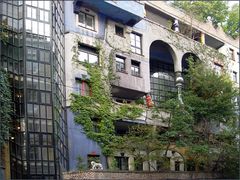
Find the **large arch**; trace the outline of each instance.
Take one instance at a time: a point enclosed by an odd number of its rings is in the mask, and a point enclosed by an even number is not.
[[[150,82],[151,88],[150,86],[151,91],[150,93],[155,104],[159,104],[158,103],[166,100],[169,94],[173,93],[171,92],[176,92],[175,82],[174,65],[175,61],[176,63],[176,57],[175,53],[169,44],[166,43],[160,40],[155,40],[157,41],[152,42],[150,46],[150,51],[149,49],[150,54],[149,59],[150,57]]]

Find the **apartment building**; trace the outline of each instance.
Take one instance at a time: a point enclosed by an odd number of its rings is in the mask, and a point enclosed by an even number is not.
[[[0,44],[0,68],[6,69],[9,73],[12,93],[14,112],[12,119],[13,128],[10,135],[9,144],[4,150],[4,159],[5,177],[15,179],[60,179],[63,171],[76,169],[78,156],[82,158],[83,162],[87,164],[90,158],[98,158],[103,165],[104,169],[108,168],[106,158],[102,153],[100,146],[92,140],[86,137],[80,125],[75,124],[74,115],[70,109],[70,93],[88,93],[81,90],[88,90],[88,85],[84,80],[91,78],[83,66],[75,66],[72,60],[74,55],[73,47],[77,45],[80,57],[78,61],[85,60],[90,63],[99,63],[99,56],[96,42],[101,42],[107,55],[114,51],[114,71],[119,78],[118,82],[112,84],[112,96],[116,102],[131,102],[149,93],[154,102],[164,101],[168,93],[177,91],[176,84],[181,88],[182,83],[175,80],[182,77],[182,73],[187,66],[186,59],[190,56],[197,57],[201,60],[209,59],[209,64],[218,71],[226,67],[234,82],[239,85],[239,39],[235,40],[225,35],[220,28],[215,29],[210,23],[203,23],[189,17],[185,14],[162,1],[124,1],[84,0],[62,1],[56,0],[50,1],[0,0],[0,22],[7,24],[8,42]],[[126,119],[117,122],[115,127],[117,135],[125,133],[131,125],[139,123],[166,126],[162,121],[152,118],[146,119],[146,114],[136,120]],[[170,151],[167,152],[171,165],[171,170],[180,171],[187,170],[180,153]],[[132,158],[126,154],[119,153],[115,156],[117,160],[117,165],[120,170],[135,170]],[[227,56],[227,63],[223,64],[217,60],[219,52]],[[143,164],[141,170],[148,170],[148,164]],[[194,30],[189,32],[189,28]]]
[[[8,38],[6,43],[0,42],[0,68],[4,68],[8,71],[11,85],[14,112],[11,123],[13,128],[10,133],[9,144],[4,150],[4,165],[5,170],[4,175],[5,179],[59,179],[62,171],[65,171],[68,167],[67,125],[65,114],[65,72],[64,49],[64,1],[50,1],[0,0],[0,22],[7,25],[6,31]]]
[[[92,140],[87,138],[83,131],[81,126],[74,123],[74,115],[70,109],[70,102],[69,98],[71,93],[79,93],[79,88],[83,87],[85,77],[90,78],[83,67],[77,67],[71,62],[74,54],[71,48],[76,45],[76,39],[78,39],[79,62],[82,56],[90,63],[98,63],[98,57],[96,43],[98,41],[102,42],[105,51],[109,54],[113,48],[114,50],[115,59],[114,64],[115,72],[119,79],[118,83],[112,84],[112,94],[115,101],[120,102],[131,102],[149,93],[155,103],[165,100],[168,93],[177,91],[176,83],[181,86],[181,82],[176,82],[177,77],[182,77],[182,72],[187,66],[186,59],[190,56],[204,60],[209,59],[209,65],[220,72],[222,68],[227,68],[229,73],[237,85],[239,81],[239,39],[235,40],[228,36],[219,28],[215,29],[210,22],[204,23],[191,18],[181,11],[162,1],[103,1],[83,0],[65,1],[65,42],[66,80],[67,114],[69,138],[69,166],[70,170],[76,169],[77,159],[80,156],[85,164],[90,158],[94,157],[98,158],[103,165],[105,170],[107,168],[106,157],[104,157],[98,144]],[[135,122],[165,126],[160,120],[144,119],[146,117],[140,117],[137,121],[123,120],[116,123],[116,133],[120,134],[126,132],[129,126]],[[183,159],[179,153],[168,152],[172,170],[184,171],[186,168],[183,162]],[[133,159],[125,155],[116,154],[117,164],[118,168],[124,170],[134,170],[132,163]],[[227,64],[222,64],[218,59],[218,53],[224,54],[227,58]],[[142,170],[148,170],[147,164],[143,164]],[[189,33],[189,29],[194,29],[190,32]]]

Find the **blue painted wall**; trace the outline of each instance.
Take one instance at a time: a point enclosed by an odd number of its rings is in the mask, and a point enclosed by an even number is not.
[[[103,15],[99,13],[98,14],[98,25],[97,29],[98,29],[97,33],[95,33],[84,28],[77,26],[76,21],[76,15],[74,12],[73,5],[73,1],[64,1],[65,19],[65,32],[73,32],[88,36],[102,39],[104,38],[105,30],[106,17]]]
[[[92,153],[93,152],[100,156],[100,159],[104,169],[106,169],[106,158],[102,155],[101,150],[101,149],[97,143],[87,138],[85,134],[84,134],[81,126],[76,124],[74,121],[74,115],[68,107],[67,111],[68,129],[69,157],[69,170],[71,171],[76,170],[77,163],[77,159],[80,155],[86,165],[87,163],[87,155]]]

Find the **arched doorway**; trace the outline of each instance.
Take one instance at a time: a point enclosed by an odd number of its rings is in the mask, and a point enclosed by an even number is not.
[[[151,91],[150,93],[155,104],[156,105],[160,105],[158,104],[162,102],[169,98],[170,95],[174,92],[176,92],[175,82],[174,67],[174,62],[175,54],[169,44],[159,40],[157,40],[152,43],[150,47],[150,79]]]

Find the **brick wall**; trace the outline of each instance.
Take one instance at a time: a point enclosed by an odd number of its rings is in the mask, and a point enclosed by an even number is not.
[[[142,172],[116,171],[86,171],[82,172],[70,172],[64,173],[64,180],[74,180],[85,179],[108,180],[149,180],[176,179],[209,179],[220,178],[219,174],[207,173],[199,172],[201,173],[191,172]]]

